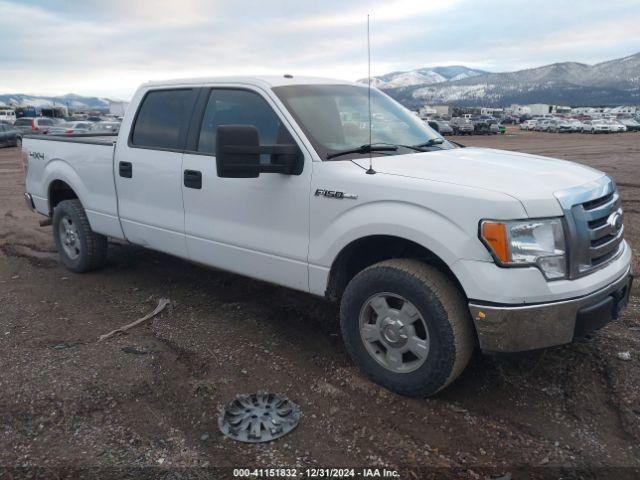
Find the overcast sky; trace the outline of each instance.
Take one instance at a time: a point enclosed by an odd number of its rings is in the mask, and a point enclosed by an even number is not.
[[[640,0],[582,0],[578,1],[514,0],[311,0],[226,0],[0,0],[0,93],[64,94],[68,92],[128,99],[140,83],[153,79],[256,73],[315,75],[353,80],[366,76],[366,14],[371,13],[373,75],[420,67],[458,64],[494,71],[508,71],[568,60],[595,63],[640,52]]]

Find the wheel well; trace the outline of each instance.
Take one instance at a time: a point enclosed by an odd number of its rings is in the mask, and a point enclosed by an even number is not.
[[[366,237],[353,241],[340,252],[332,264],[325,296],[332,301],[339,301],[347,285],[357,273],[370,266],[381,261],[393,258],[412,258],[434,266],[447,275],[464,295],[464,291],[458,280],[445,262],[432,252],[421,245],[403,238],[385,235],[375,235]]]
[[[78,197],[74,190],[66,183],[61,180],[54,180],[49,187],[49,204],[50,216],[52,216],[54,208],[63,200],[77,199]]]

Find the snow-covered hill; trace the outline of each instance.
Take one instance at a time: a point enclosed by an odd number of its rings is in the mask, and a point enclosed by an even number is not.
[[[640,104],[640,53],[630,56],[593,65],[573,62],[558,63],[514,72],[492,73],[462,77],[458,74],[450,76],[446,82],[427,82],[393,86],[389,85],[395,74],[387,74],[393,76],[381,88],[410,108],[415,108],[425,104],[451,104],[461,106],[505,106],[515,103],[539,103],[584,105]],[[387,76],[377,77],[383,79]]]
[[[54,106],[66,106],[71,109],[77,110],[96,109],[103,110],[109,107],[109,99],[94,97],[86,97],[74,94],[70,94],[59,96],[46,96],[22,94],[0,94],[0,106],[16,105],[19,106],[29,106],[38,109]]]
[[[418,85],[428,85],[463,79],[485,74],[488,72],[461,66],[444,67],[422,68],[408,71],[394,72],[380,76],[372,77],[372,86],[382,89],[403,88]],[[358,82],[367,83],[367,78],[358,80]]]

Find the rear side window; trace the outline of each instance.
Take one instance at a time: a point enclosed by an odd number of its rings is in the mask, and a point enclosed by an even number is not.
[[[260,145],[265,145],[281,143],[293,144],[294,142],[288,131],[266,100],[257,93],[245,90],[221,89],[213,89],[210,93],[201,126],[198,144],[198,151],[204,153],[215,154],[216,146],[216,128],[221,125],[253,125],[258,129]]]
[[[181,131],[187,124],[192,93],[192,89],[181,89],[179,90],[163,90],[151,91],[146,95],[138,112],[131,136],[131,143],[135,146],[165,149],[181,149],[180,141]]]
[[[39,120],[38,121],[38,125],[51,126],[53,125],[53,121],[49,119],[41,119]]]

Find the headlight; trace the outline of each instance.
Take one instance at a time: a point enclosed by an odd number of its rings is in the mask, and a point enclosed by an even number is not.
[[[565,278],[567,273],[566,264],[566,252],[562,222],[560,218],[516,221],[481,221],[480,237],[500,265],[505,266],[537,266],[549,280]]]

